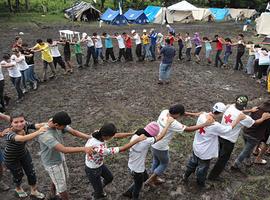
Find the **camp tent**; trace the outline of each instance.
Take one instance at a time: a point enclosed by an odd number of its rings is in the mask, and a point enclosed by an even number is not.
[[[210,11],[214,17],[215,21],[221,21],[228,20],[230,18],[229,9],[225,8],[221,9],[223,8],[209,8]]]
[[[127,21],[124,15],[120,15],[120,14],[119,10],[115,11],[109,8],[108,8],[101,17],[101,20],[109,24],[114,25],[126,25],[127,23]]]
[[[160,24],[169,23],[173,23],[173,17],[172,15],[167,8],[163,7],[153,6],[148,6],[144,11],[148,19],[148,21],[153,23]]]
[[[262,44],[266,44],[270,45],[270,35],[268,36],[266,36],[262,42]]]
[[[137,10],[129,9],[124,15],[130,24],[131,23],[140,24],[144,24],[148,23],[148,19],[143,10]]]
[[[269,35],[270,35],[270,28],[269,24],[270,20],[270,13],[266,12],[264,13],[262,13],[260,17],[256,19],[256,30],[258,34]]]
[[[184,22],[185,22],[189,21],[194,20],[192,13],[192,11],[198,10],[198,8],[186,1],[182,1],[168,7],[168,9],[173,16],[173,21]]]
[[[76,3],[73,7],[69,8],[64,11],[65,13],[65,17],[79,21],[92,21],[97,20],[100,16],[101,12],[89,3],[81,1],[81,2]]]
[[[257,12],[255,9],[238,9],[230,8],[229,11],[230,16],[234,19],[236,19],[242,12],[243,17],[246,18],[250,18],[254,16]]]
[[[198,8],[198,10],[196,10],[192,11],[193,18],[196,20],[201,21],[207,21],[213,19],[214,19],[214,17],[208,8]]]

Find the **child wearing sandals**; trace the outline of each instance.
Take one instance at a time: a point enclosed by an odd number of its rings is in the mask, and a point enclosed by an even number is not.
[[[135,133],[135,134],[131,139],[131,141],[133,141],[142,135],[144,135],[148,138],[133,146],[130,150],[129,157],[128,166],[131,172],[134,181],[127,191],[123,194],[123,196],[128,197],[134,199],[134,200],[139,198],[139,194],[144,182],[148,179],[148,175],[146,170],[145,167],[145,162],[148,150],[151,146],[151,145],[160,140],[165,136],[169,127],[174,120],[174,118],[170,117],[168,117],[164,128],[160,134],[158,134],[160,129],[158,123],[156,122],[152,122],[147,125],[144,129],[138,129]]]
[[[26,147],[26,142],[33,139],[41,134],[47,129],[43,127],[43,124],[36,124],[27,122],[23,114],[15,114],[10,117],[10,127],[5,134],[6,146],[4,150],[4,162],[6,166],[10,171],[13,176],[13,181],[16,186],[15,191],[19,198],[23,198],[28,196],[21,186],[24,173],[26,174],[28,182],[31,188],[31,196],[32,196],[38,199],[42,199],[46,196],[37,190],[37,180],[34,167],[32,161],[30,153]],[[39,129],[33,133],[29,133],[29,129]]]
[[[107,196],[103,189],[107,185],[112,182],[113,176],[111,172],[103,162],[105,156],[114,154],[125,151],[137,143],[147,138],[143,135],[142,135],[134,140],[120,147],[112,147],[108,148],[105,142],[113,138],[121,138],[128,137],[134,133],[118,133],[114,124],[108,123],[110,124],[104,124],[101,129],[93,133],[92,136],[87,142],[85,146],[93,148],[95,153],[90,156],[86,154],[85,161],[85,165],[86,163],[85,170],[86,174],[90,182],[93,187],[94,191],[93,195],[94,199],[101,199]],[[102,180],[103,177],[103,182]]]

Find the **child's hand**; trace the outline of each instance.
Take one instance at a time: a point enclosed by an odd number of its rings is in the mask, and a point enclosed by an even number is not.
[[[143,134],[141,135],[137,138],[136,139],[137,143],[138,142],[142,141],[148,138]]]
[[[266,120],[270,118],[270,113],[266,113],[268,112],[264,113],[263,113],[262,117],[265,121]]]
[[[94,150],[92,147],[84,147],[84,151],[88,156],[89,154],[89,156],[93,154]]]
[[[41,134],[42,134],[48,130],[48,127],[44,126],[43,126],[41,127],[40,127],[38,131],[40,135]]]
[[[166,123],[166,125],[171,125],[174,121],[176,119],[172,118],[174,117],[168,116]]]

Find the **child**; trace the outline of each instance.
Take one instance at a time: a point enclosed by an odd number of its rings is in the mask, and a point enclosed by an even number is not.
[[[112,62],[116,62],[116,60],[113,49],[113,45],[111,36],[105,32],[102,35],[104,39],[105,37],[105,46],[106,50],[105,53],[105,57],[106,61],[108,61],[110,56],[112,60]]]
[[[68,40],[64,37],[63,36],[61,43],[62,44],[64,45],[64,58],[66,65],[68,69],[67,71],[70,71],[68,72],[73,73],[73,65],[71,63],[71,54],[70,45],[70,41]]]
[[[188,32],[186,32],[185,42],[186,46],[186,55],[187,61],[191,61],[191,54],[192,44],[191,39]]]
[[[252,41],[249,41],[246,46],[246,47],[249,51],[249,56],[248,61],[246,67],[246,71],[248,75],[250,75],[254,74],[254,62],[255,56],[254,45]]]
[[[132,30],[131,33],[133,37],[131,38],[135,40],[136,48],[135,50],[137,57],[138,60],[136,61],[142,61],[142,44],[140,35],[134,30]]]
[[[93,32],[93,37],[92,37],[94,41],[95,47],[95,51],[96,57],[98,60],[99,56],[103,62],[105,62],[103,54],[103,46],[102,41],[100,36],[95,32],[94,34]]]
[[[199,35],[200,34],[196,32],[194,35],[193,39],[192,37],[192,41],[193,41],[195,46],[195,50],[194,54],[197,60],[196,59],[196,63],[199,63],[200,62],[200,58],[199,56],[202,46],[201,40]]]
[[[157,38],[157,45],[158,55],[159,53],[158,59],[162,58],[161,57],[160,53],[161,49],[165,46],[165,42],[164,37],[162,33],[158,33]]]
[[[114,35],[117,40],[119,49],[118,57],[117,61],[121,62],[121,58],[124,57],[126,60],[125,51],[125,43],[124,39],[120,34],[116,32]]]
[[[82,62],[83,64],[82,57],[82,52],[81,45],[81,41],[78,40],[77,37],[73,37],[73,43],[71,44],[74,44],[74,50],[77,62],[79,66],[79,69],[82,69]]]
[[[211,42],[216,42],[216,50],[215,63],[215,67],[223,66],[223,63],[220,57],[221,54],[223,49],[223,43],[225,43],[224,39],[219,36],[220,35],[215,35],[215,39]],[[219,64],[220,61],[220,66]]]
[[[254,73],[252,77],[252,78],[256,78],[258,74],[259,68],[259,61],[260,53],[259,53],[261,49],[260,45],[256,45],[258,44],[254,45],[255,58],[254,63],[254,68],[253,66],[254,70]]]
[[[151,145],[157,142],[163,138],[167,132],[168,129],[171,124],[174,120],[172,117],[168,117],[164,128],[160,134],[159,133],[159,126],[157,122],[152,122],[147,125],[144,129],[138,129],[135,133],[135,135],[131,138],[131,142],[132,141],[136,139],[142,135],[144,135],[148,138],[133,146],[130,150],[129,157],[128,166],[132,174],[134,182],[124,194],[122,195],[133,199],[139,199],[139,194],[143,184],[148,178],[148,176],[147,172],[145,168],[145,162],[148,150]]]
[[[132,50],[132,41],[130,36],[125,32],[123,32],[122,36],[123,36],[125,43],[126,51],[125,49],[126,61],[133,61]]]
[[[210,57],[212,49],[211,42],[208,37],[203,37],[203,41],[205,44],[205,53],[208,64],[211,64],[212,62]]]
[[[259,78],[258,82],[261,83],[265,82],[266,84],[267,71],[270,64],[270,54],[266,48],[262,48],[259,52],[259,61],[258,65],[259,63],[258,72],[258,80]]]
[[[179,33],[176,38],[176,41],[177,39],[179,49],[178,60],[183,60],[182,55],[182,51],[184,47],[183,39],[180,33]]]
[[[225,49],[224,60],[223,67],[224,67],[228,66],[228,62],[229,58],[232,53],[232,42],[230,38],[225,38]]]
[[[243,69],[243,64],[241,59],[245,52],[245,47],[244,36],[243,34],[239,34],[238,37],[238,42],[232,45],[236,45],[237,47],[236,63],[234,69],[234,70],[238,70]]]
[[[36,184],[37,180],[31,156],[26,146],[26,142],[33,139],[41,134],[47,129],[43,127],[43,124],[35,124],[27,122],[23,114],[15,114],[10,117],[10,127],[9,131],[5,134],[6,142],[6,146],[4,152],[4,161],[6,166],[10,171],[13,176],[13,181],[16,186],[15,191],[19,198],[24,198],[28,196],[21,186],[24,173],[27,175],[28,183],[31,187],[31,196],[32,196],[38,199],[42,199],[46,196],[37,190],[37,186]],[[35,132],[29,134],[29,129],[40,129]]]
[[[101,129],[97,131],[92,134],[92,138],[87,141],[85,147],[92,147],[95,152],[92,156],[86,155],[85,158],[85,165],[86,163],[85,170],[86,174],[90,182],[93,187],[94,191],[93,195],[95,199],[100,199],[107,196],[103,189],[106,185],[112,182],[113,176],[110,171],[107,167],[103,162],[105,156],[114,154],[125,151],[137,143],[145,139],[144,134],[134,140],[120,147],[115,147],[107,148],[106,142],[110,140],[114,137],[122,138],[132,135],[128,133],[127,134],[123,133],[115,133],[117,132],[116,128],[114,124],[108,123],[110,124],[104,124]],[[102,176],[103,182],[101,179]]]
[[[7,68],[10,78],[11,81],[15,88],[17,92],[18,96],[17,102],[20,102],[23,98],[23,93],[21,89],[21,74],[18,68],[17,67],[16,62],[11,60],[11,56],[9,54],[5,54],[3,57],[4,60],[0,63],[1,65],[1,67]]]
[[[146,29],[144,29],[143,32],[142,37],[141,35],[143,46],[143,60],[151,60],[152,57],[150,49],[150,39]]]

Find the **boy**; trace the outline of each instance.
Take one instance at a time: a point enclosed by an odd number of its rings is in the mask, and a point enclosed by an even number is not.
[[[132,41],[130,36],[125,32],[123,32],[123,35],[122,33],[125,42],[125,46],[126,48],[125,53],[126,57],[126,61],[133,61],[132,50]]]
[[[73,43],[71,44],[74,44],[74,50],[77,62],[79,66],[79,69],[82,69],[82,62],[83,64],[82,57],[82,52],[81,45],[81,41],[77,41],[79,40],[75,37],[73,39]]]
[[[112,40],[110,35],[105,32],[102,35],[104,39],[105,37],[105,49],[106,47],[105,56],[107,62],[109,60],[109,56],[111,57],[112,61],[112,62],[116,62],[116,59],[114,55]]]
[[[142,61],[142,49],[141,38],[139,34],[135,32],[137,31],[133,30],[132,29],[131,33],[133,37],[133,38],[135,41],[136,46],[136,50],[135,50],[138,60],[138,61]]]
[[[88,33],[83,33],[82,36],[82,41],[80,42],[86,42],[87,47],[87,51],[86,62],[84,66],[89,67],[89,64],[91,56],[92,56],[94,64],[95,66],[98,63],[97,58],[95,51],[95,48],[94,43],[91,37],[86,34]]]
[[[104,61],[103,50],[103,46],[101,37],[95,32],[94,34],[93,32],[93,37],[92,37],[94,41],[95,47],[95,52],[97,60],[98,60],[98,58],[99,56],[104,63],[105,59]]]
[[[116,32],[114,35],[114,38],[116,38],[118,43],[119,51],[118,57],[117,61],[121,62],[121,59],[123,56],[126,60],[125,51],[125,44],[124,39],[120,34]]]

